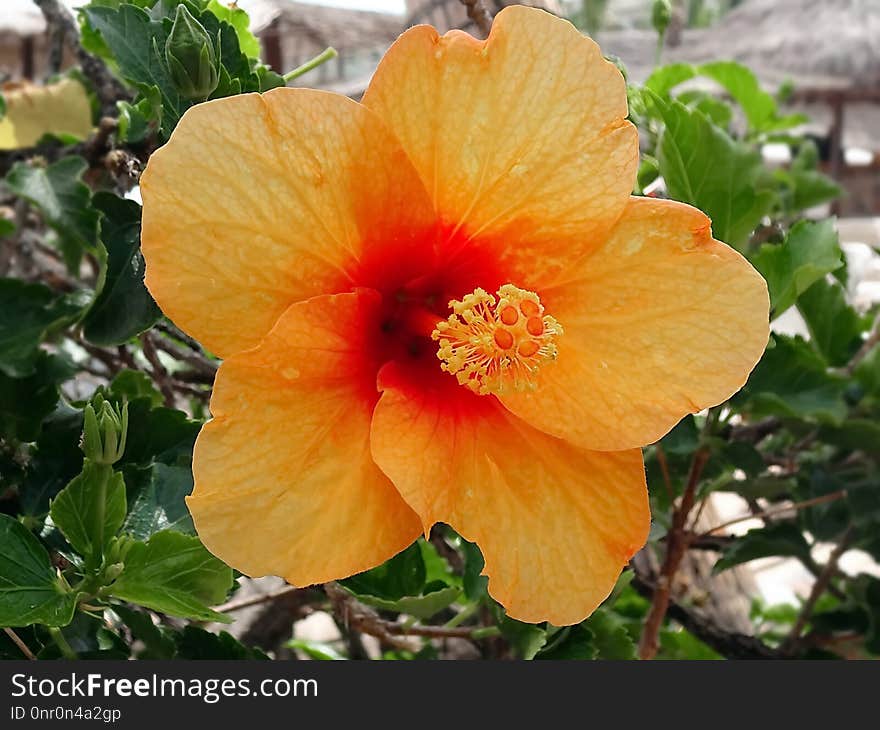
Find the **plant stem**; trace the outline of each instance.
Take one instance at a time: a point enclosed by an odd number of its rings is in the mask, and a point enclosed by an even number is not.
[[[454,628],[460,625],[476,613],[480,604],[474,603],[467,606],[458,613],[443,626],[446,628]]]
[[[49,631],[64,658],[68,660],[77,660],[78,658],[76,653],[72,648],[64,636],[60,628],[50,626]]]
[[[332,47],[328,47],[319,54],[303,64],[283,75],[282,77],[286,84],[311,70],[334,58],[338,55],[337,51]]]
[[[100,481],[98,490],[96,520],[92,527],[91,533],[94,541],[92,545],[92,552],[87,559],[87,567],[95,569],[100,566],[103,558],[104,540],[104,529],[106,513],[107,491],[108,485],[113,473],[112,466],[105,464],[96,464],[97,477]]]

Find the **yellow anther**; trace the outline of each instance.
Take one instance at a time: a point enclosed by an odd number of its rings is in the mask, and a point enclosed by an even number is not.
[[[455,299],[448,304],[454,313],[438,324],[431,337],[439,343],[438,357],[444,370],[456,376],[459,383],[482,395],[535,389],[535,375],[541,366],[557,357],[556,339],[564,332],[553,316],[546,315],[537,294],[506,284],[498,290],[496,297],[479,288],[459,301]]]

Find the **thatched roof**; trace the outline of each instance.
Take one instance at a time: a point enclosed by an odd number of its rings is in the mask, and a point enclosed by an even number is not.
[[[403,28],[403,17],[398,14],[356,10],[281,0],[271,0],[271,4],[278,9],[277,23],[282,34],[297,34],[308,37],[324,46],[334,46],[340,53],[344,50],[377,46],[387,46],[397,38]]]
[[[799,88],[823,89],[880,87],[880,2],[876,0],[746,0],[717,23],[670,54],[680,60],[699,62],[721,58],[731,58],[752,67],[766,82],[775,83],[790,77]]]

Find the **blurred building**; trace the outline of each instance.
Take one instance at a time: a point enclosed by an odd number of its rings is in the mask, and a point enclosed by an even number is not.
[[[407,12],[407,26],[423,23],[432,25],[442,32],[454,28],[466,30],[477,35],[473,21],[469,18],[465,7],[460,0],[406,0]],[[516,4],[532,6],[547,10],[557,15],[563,15],[563,3],[559,0],[523,0],[519,2],[511,2],[504,0],[483,0],[484,7],[493,15],[500,11],[504,6]]]
[[[73,62],[72,54],[59,43],[53,43],[47,33],[46,24],[41,11],[31,0],[0,0],[0,83],[11,80],[16,81],[23,79],[42,79],[58,68],[52,68],[50,49],[53,45],[58,67],[65,68]],[[65,0],[65,4],[72,6],[75,0]]]
[[[364,90],[382,54],[403,30],[404,18],[398,14],[355,10],[282,0],[244,0],[238,4],[251,15],[251,27],[261,41],[263,60],[280,73],[292,70],[317,55],[330,45],[338,51],[338,57],[322,65],[301,79],[303,85],[323,88],[358,97]]]

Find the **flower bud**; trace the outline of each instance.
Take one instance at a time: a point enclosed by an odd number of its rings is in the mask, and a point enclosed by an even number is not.
[[[182,4],[177,7],[175,18],[165,46],[165,57],[172,80],[181,96],[191,100],[205,100],[216,88],[219,82],[219,69],[213,43],[210,36],[200,22]]]
[[[125,449],[128,421],[127,402],[120,407],[107,402],[100,393],[84,408],[84,425],[82,441],[82,449],[88,459],[97,464],[111,465],[120,459]]]
[[[663,36],[671,20],[672,12],[669,0],[655,0],[652,9],[652,24],[658,35]]]

